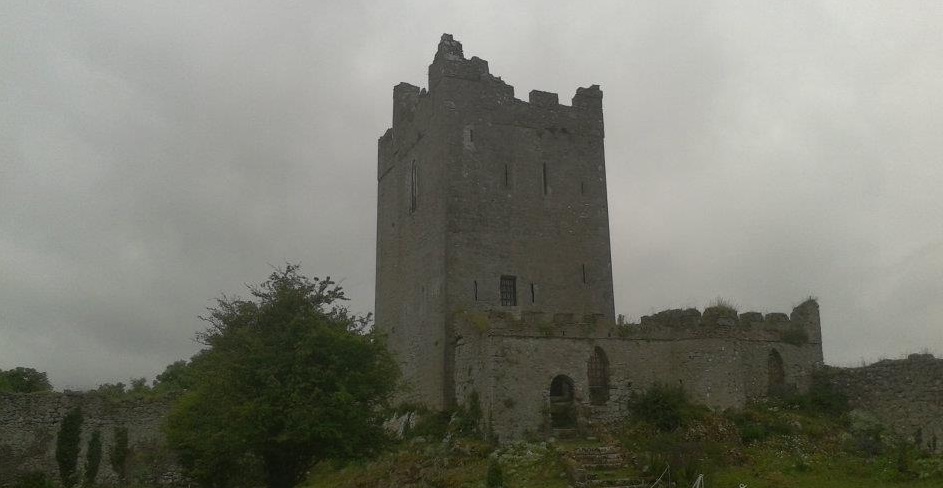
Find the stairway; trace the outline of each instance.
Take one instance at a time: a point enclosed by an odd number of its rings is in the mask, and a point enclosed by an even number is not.
[[[570,475],[577,488],[605,487],[610,488],[648,488],[648,484],[640,479],[623,477],[619,471],[623,471],[625,467],[625,457],[619,448],[612,446],[584,446],[572,449],[565,455],[572,461],[566,464],[571,467]]]

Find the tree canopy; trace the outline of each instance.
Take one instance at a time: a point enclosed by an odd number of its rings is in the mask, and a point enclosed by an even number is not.
[[[28,393],[46,391],[51,391],[52,389],[46,373],[38,371],[32,368],[17,367],[6,371],[0,370],[0,392],[23,393]]]
[[[369,318],[352,315],[339,303],[346,299],[343,290],[328,278],[324,280],[302,276],[297,265],[289,265],[272,273],[260,286],[250,288],[252,299],[222,297],[203,319],[209,324],[196,338],[208,347],[183,368],[179,365],[165,372],[167,379],[185,377],[186,389],[165,424],[169,442],[176,451],[186,472],[204,486],[224,488],[262,482],[273,488],[292,487],[302,480],[311,464],[321,459],[357,456],[377,448],[386,437],[381,425],[386,405],[396,385],[397,369],[381,338],[367,330]]]

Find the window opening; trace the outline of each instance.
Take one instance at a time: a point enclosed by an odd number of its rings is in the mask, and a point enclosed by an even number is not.
[[[474,283],[474,300],[477,301],[479,300],[478,291],[478,284],[476,279],[473,283]]]
[[[414,212],[417,208],[418,204],[418,187],[419,183],[418,166],[414,160],[411,165],[410,170],[410,213]]]
[[[580,184],[580,194],[583,195],[585,194],[585,185],[583,181],[581,181]]]
[[[548,177],[549,179],[548,167],[546,163],[543,163],[542,172],[543,194],[546,195],[549,193],[549,184]]]
[[[535,303],[536,289],[534,288],[536,288],[534,283],[531,283],[530,286],[531,303]]]
[[[504,168],[504,184],[505,188],[510,186],[509,173],[509,165],[505,163]]]
[[[501,276],[500,286],[501,304],[503,306],[517,306],[516,283],[516,277],[512,276]]]
[[[585,284],[587,282],[586,277],[586,269],[585,264],[583,264],[581,265],[582,273],[582,283],[584,283]]]

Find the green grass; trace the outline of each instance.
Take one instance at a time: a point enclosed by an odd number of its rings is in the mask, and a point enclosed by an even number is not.
[[[547,487],[564,488],[571,485],[566,473],[565,453],[582,446],[621,445],[627,458],[625,467],[601,476],[613,478],[654,478],[670,464],[673,481],[687,487],[702,472],[708,487],[788,488],[903,487],[926,488],[943,486],[943,456],[918,452],[911,443],[869,423],[866,416],[850,411],[827,392],[814,389],[813,393],[750,406],[742,411],[721,413],[695,409],[683,398],[658,404],[664,409],[698,413],[683,416],[684,422],[660,423],[661,417],[646,419],[643,408],[635,418],[598,435],[600,440],[571,440],[554,443],[522,443],[497,448],[481,440],[462,438],[445,443],[439,438],[405,441],[378,458],[345,465],[322,463],[314,469],[306,487],[484,487],[490,461],[499,463],[506,488]]]

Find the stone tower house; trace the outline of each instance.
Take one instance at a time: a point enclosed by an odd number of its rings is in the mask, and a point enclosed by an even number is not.
[[[400,400],[438,408],[478,402],[486,428],[501,440],[578,431],[625,416],[628,397],[657,383],[682,386],[695,400],[715,408],[739,407],[756,398],[809,387],[812,371],[822,363],[821,332],[818,303],[810,299],[796,306],[790,314],[745,312],[722,306],[669,310],[641,318],[638,324],[615,324],[603,138],[602,94],[598,86],[577,89],[570,105],[560,104],[556,94],[532,90],[526,102],[515,98],[513,87],[489,73],[487,62],[476,57],[465,59],[461,44],[444,34],[429,70],[429,91],[402,82],[394,88],[392,127],[378,140],[378,200],[376,322],[400,364],[408,387]]]
[[[378,187],[376,324],[388,333],[391,348],[400,358],[406,380],[413,388],[409,397],[435,407],[449,406],[454,400],[454,316],[465,312],[496,310],[537,322],[563,314],[589,320],[612,320],[614,311],[603,136],[602,93],[597,85],[578,89],[570,105],[561,105],[556,94],[531,90],[528,101],[516,100],[513,87],[489,73],[487,60],[464,57],[461,44],[445,33],[429,68],[428,91],[405,83],[395,86],[392,127],[378,141]]]

